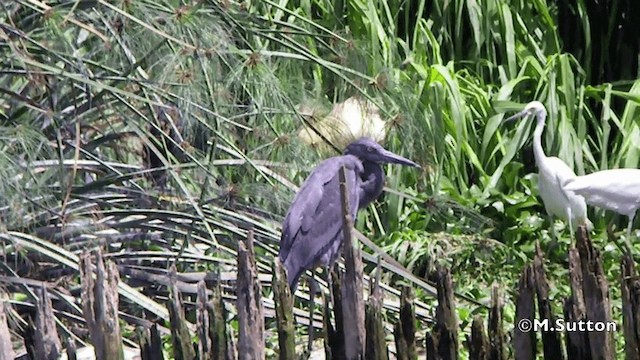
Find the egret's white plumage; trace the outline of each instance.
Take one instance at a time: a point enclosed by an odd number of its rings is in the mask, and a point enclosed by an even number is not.
[[[600,171],[570,179],[565,184],[564,189],[575,193],[584,197],[588,204],[613,211],[626,216],[630,219],[627,229],[627,237],[630,237],[633,222],[637,209],[640,208],[640,169],[622,168],[624,169],[613,169]]]
[[[539,194],[542,199],[545,209],[551,220],[552,226],[554,217],[557,217],[569,223],[571,233],[573,237],[573,229],[580,225],[584,225],[590,230],[592,225],[587,216],[585,199],[581,196],[566,190],[561,186],[570,180],[576,178],[576,175],[570,167],[560,159],[556,157],[547,157],[541,145],[541,139],[546,119],[546,110],[543,104],[538,101],[533,101],[528,104],[523,111],[505,120],[509,121],[526,116],[535,115],[537,123],[534,131],[533,140],[534,155],[536,163],[539,169],[538,186]]]

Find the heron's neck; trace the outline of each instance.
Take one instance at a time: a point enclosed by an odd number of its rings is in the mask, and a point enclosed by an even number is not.
[[[361,177],[362,182],[360,187],[359,202],[359,208],[363,208],[373,201],[377,199],[382,192],[384,186],[385,178],[384,172],[381,166],[375,162],[365,161],[363,162],[364,170]]]
[[[536,127],[534,131],[533,140],[534,156],[537,164],[540,166],[542,160],[546,158],[546,156],[542,147],[541,142],[542,135],[545,125],[544,117],[538,116],[537,123]]]

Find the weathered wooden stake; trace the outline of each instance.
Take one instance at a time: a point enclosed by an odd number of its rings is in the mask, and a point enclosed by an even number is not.
[[[514,346],[515,358],[519,360],[532,360],[536,358],[536,334],[533,330],[533,326],[535,318],[535,282],[533,265],[527,265],[524,269],[519,280],[518,293],[516,301],[516,325],[514,328]],[[526,328],[530,327],[529,331],[521,331]]]
[[[397,360],[415,360],[415,357],[413,358],[410,357],[410,352],[408,349],[408,345],[405,339],[402,326],[401,321],[394,324],[393,332],[395,344],[395,354]],[[429,342],[431,339],[427,333],[427,359],[431,359],[434,357],[428,357],[434,354],[430,351]]]
[[[157,326],[157,324],[153,324],[150,329],[143,329],[145,328],[138,329],[138,333],[140,345],[141,353],[141,360],[163,360],[164,358],[162,346],[162,342]]]
[[[333,299],[329,299],[323,298],[324,308],[323,326],[325,346],[325,354],[326,360],[333,359],[345,359],[344,325],[342,308],[341,281],[342,276],[339,271],[335,271],[331,269],[328,275],[331,280],[329,285]],[[335,321],[335,328],[331,322],[331,305],[333,305],[333,314]]]
[[[455,307],[453,285],[451,275],[449,270],[438,266],[435,277],[436,281],[438,304],[436,310],[436,322],[431,335],[431,340],[428,340],[427,357],[430,358],[429,352],[437,354],[437,359],[450,360],[458,359],[458,327]]]
[[[489,358],[493,360],[502,360],[506,359],[505,346],[505,335],[503,327],[503,318],[502,314],[503,310],[503,302],[498,285],[494,283],[492,289],[491,307],[489,312],[488,331],[490,335],[489,344],[490,342],[490,351]]]
[[[380,287],[378,277],[373,281],[371,294],[367,302],[365,314],[366,338],[366,350],[365,357],[369,360],[388,360],[388,349],[386,343],[386,337],[382,309],[383,295]],[[379,275],[381,269],[379,265],[377,271]]]
[[[470,338],[466,339],[469,346],[469,360],[489,360],[489,356],[490,350],[489,340],[484,330],[484,323],[482,318],[480,315],[476,315],[473,320],[472,325]]]
[[[11,337],[7,322],[7,313],[9,304],[6,300],[6,294],[0,289],[0,360],[15,360],[15,354],[12,346]]]
[[[238,320],[239,324],[238,343],[238,353],[239,359],[264,359],[264,325],[263,308],[261,296],[261,286],[258,277],[258,272],[255,261],[253,242],[253,230],[249,230],[247,238],[240,241],[238,253],[238,273],[236,294],[237,296]]]
[[[554,327],[556,322],[556,318],[552,312],[551,303],[549,299],[549,286],[544,267],[544,258],[540,247],[540,243],[536,241],[536,254],[534,260],[534,277],[535,281],[539,315],[541,321],[547,321],[549,327]],[[563,360],[561,341],[559,332],[549,331],[542,331],[542,337],[544,358],[550,360]]]
[[[56,327],[51,300],[45,287],[37,290],[39,298],[36,307],[34,342],[34,349],[37,358],[45,360],[50,359],[57,359],[61,351],[62,347]]]
[[[622,259],[621,266],[622,309],[625,345],[625,354],[627,360],[640,360],[640,280],[636,277],[636,273],[633,260],[629,254],[625,254]]]
[[[343,220],[343,233],[344,241],[343,252],[345,264],[345,272],[341,286],[342,294],[342,299],[343,317],[347,317],[351,320],[344,323],[344,331],[345,351],[346,359],[350,360],[355,359],[364,359],[366,338],[365,329],[365,316],[363,286],[363,267],[359,245],[356,239],[352,235],[353,221],[349,199],[349,190],[346,181],[345,167],[342,167],[339,174]]]
[[[170,268],[170,286],[169,303],[168,308],[170,317],[172,340],[173,350],[175,359],[180,360],[191,360],[196,358],[196,353],[193,346],[192,335],[188,329],[183,306],[181,296],[176,284],[176,269],[173,264]]]
[[[398,360],[416,360],[415,339],[416,322],[414,304],[414,298],[410,287],[404,286],[401,290],[399,317],[398,321],[394,326],[394,337],[396,345],[396,356]]]
[[[211,300],[208,305],[210,326],[209,325],[213,354],[213,359],[218,360],[229,360],[234,358],[230,356],[231,349],[229,349],[228,344],[226,321],[226,310],[224,306],[222,295],[222,290],[219,282],[217,281],[213,289],[213,294]]]
[[[576,240],[582,271],[584,299],[587,319],[593,322],[597,322],[605,324],[612,322],[611,310],[608,289],[609,286],[605,276],[599,251],[595,249],[584,227],[579,226],[576,235]],[[594,359],[601,359],[608,360],[615,358],[615,347],[613,339],[613,332],[601,331],[593,331],[588,332],[591,354]]]
[[[273,270],[274,278],[272,282],[273,286],[276,314],[276,319],[278,335],[279,351],[279,359],[284,360],[292,360],[296,359],[295,346],[295,328],[293,310],[293,299],[286,277],[284,267],[276,257]]]
[[[196,312],[197,335],[199,340],[198,343],[198,360],[211,360],[213,355],[213,350],[211,346],[210,330],[209,327],[210,323],[208,307],[208,298],[206,285],[204,280],[198,281],[197,289]]]
[[[124,359],[124,353],[122,339],[120,331],[118,313],[118,289],[119,275],[116,265],[112,262],[104,263],[100,249],[95,254],[96,263],[95,268],[95,281],[93,277],[93,267],[89,253],[84,253],[80,260],[80,269],[82,285],[83,313],[95,352],[97,360],[111,360]]]
[[[438,269],[438,305],[436,309],[436,314],[438,326],[438,346],[443,360],[452,360],[458,358],[458,318],[456,315],[456,310],[455,299],[453,293],[453,283],[449,269],[443,268]]]
[[[565,300],[563,311],[567,323],[575,323],[586,320],[586,309],[584,301],[582,269],[580,257],[577,249],[573,246],[569,250],[569,271],[571,292],[571,296]],[[591,359],[590,355],[589,336],[586,331],[566,331],[566,343],[567,359],[574,360]]]

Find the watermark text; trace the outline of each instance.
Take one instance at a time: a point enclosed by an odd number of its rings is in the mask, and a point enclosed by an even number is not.
[[[606,322],[594,321],[590,320],[566,321],[563,319],[556,319],[553,323],[548,319],[540,320],[536,319],[532,320],[524,318],[517,323],[518,330],[525,333],[532,331],[539,332],[539,331],[548,332],[561,332],[565,331],[570,332],[617,332],[617,325],[614,321]]]

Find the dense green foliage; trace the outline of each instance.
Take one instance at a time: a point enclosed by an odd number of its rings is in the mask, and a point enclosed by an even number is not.
[[[557,282],[552,296],[566,296],[566,252],[571,240],[566,228],[558,244],[551,245],[544,210],[537,196],[535,168],[531,151],[532,122],[522,121],[515,126],[501,125],[503,118],[533,99],[545,103],[549,116],[542,143],[548,155],[559,156],[580,174],[607,168],[640,167],[640,132],[637,28],[640,12],[632,0],[607,2],[583,0],[568,8],[565,1],[485,0],[383,1],[379,0],[221,1],[19,1],[2,3],[0,18],[0,177],[0,218],[4,275],[48,281],[63,268],[77,269],[77,255],[84,249],[103,244],[121,265],[163,269],[175,261],[182,272],[233,269],[237,238],[249,227],[256,228],[261,270],[268,273],[277,247],[279,223],[296,188],[319,158],[329,155],[306,147],[296,135],[310,121],[297,112],[302,103],[326,107],[356,94],[377,103],[389,126],[386,147],[423,165],[423,171],[388,167],[388,193],[359,217],[358,228],[417,275],[427,275],[438,262],[452,267],[459,293],[486,302],[491,282],[498,282],[511,295],[523,265],[531,260],[536,239],[548,252],[550,279]],[[595,228],[594,242],[603,250],[609,280],[617,282],[619,251],[606,237],[607,224],[623,225],[626,219],[590,209]],[[154,312],[167,289],[150,287],[125,299]],[[463,305],[459,313],[467,330],[467,315],[476,308]],[[30,294],[25,283],[11,292]],[[68,281],[77,281],[77,273],[65,271]],[[507,307],[506,321],[513,317],[513,307]],[[140,316],[140,308],[127,310]]]

